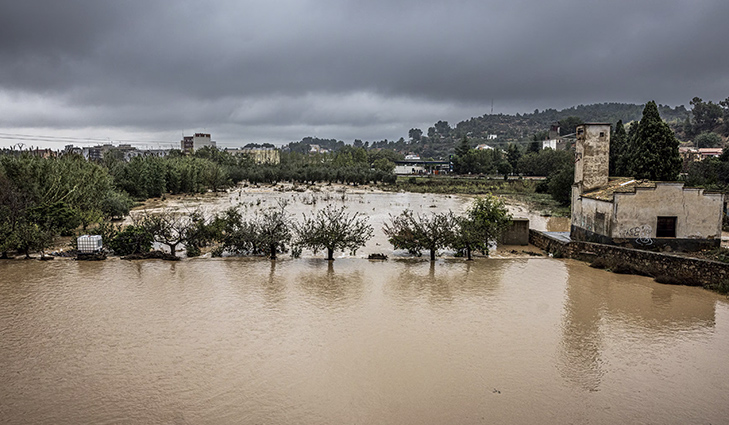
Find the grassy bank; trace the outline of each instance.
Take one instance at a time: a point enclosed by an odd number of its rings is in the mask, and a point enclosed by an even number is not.
[[[556,216],[569,216],[570,212],[569,206],[564,206],[553,200],[548,193],[538,193],[538,189],[543,180],[525,179],[514,179],[506,181],[500,178],[453,176],[425,176],[421,177],[409,176],[399,176],[394,184],[381,185],[380,189],[387,191],[400,191],[420,193],[453,194],[479,195],[489,193],[503,197],[528,206],[533,210]]]

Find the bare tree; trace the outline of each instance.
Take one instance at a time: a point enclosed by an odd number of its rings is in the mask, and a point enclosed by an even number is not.
[[[331,204],[311,216],[304,215],[302,223],[294,223],[296,238],[296,244],[298,248],[311,248],[315,254],[320,250],[327,249],[327,260],[334,260],[333,252],[339,250],[349,250],[354,255],[357,249],[365,245],[368,240],[373,236],[373,228],[367,223],[368,218],[361,213],[347,214],[344,206],[337,208]]]

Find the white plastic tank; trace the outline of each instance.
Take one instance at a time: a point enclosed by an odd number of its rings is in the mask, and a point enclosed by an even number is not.
[[[100,252],[103,248],[101,235],[82,235],[77,238],[77,250],[82,253],[91,253]]]

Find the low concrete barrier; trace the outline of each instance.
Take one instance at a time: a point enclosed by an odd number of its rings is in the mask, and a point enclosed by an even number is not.
[[[662,276],[669,276],[681,279],[690,279],[692,282],[707,285],[729,280],[729,264],[716,261],[687,257],[674,254],[648,251],[595,243],[576,241],[566,241],[544,232],[530,229],[529,240],[531,244],[556,256],[579,259],[592,258],[600,258],[608,263],[628,265],[636,270],[640,270],[653,277]]]

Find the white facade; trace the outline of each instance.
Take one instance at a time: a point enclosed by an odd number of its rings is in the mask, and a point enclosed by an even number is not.
[[[394,174],[400,175],[419,174],[424,174],[428,171],[424,167],[420,165],[410,164],[404,165],[396,165],[394,170]]]
[[[193,137],[193,149],[196,150],[206,146],[215,147],[215,142],[211,141],[211,135],[204,133],[196,133]]]
[[[542,149],[546,149],[549,148],[555,150],[557,150],[557,144],[558,140],[556,139],[552,139],[550,140],[543,140],[542,143]]]

